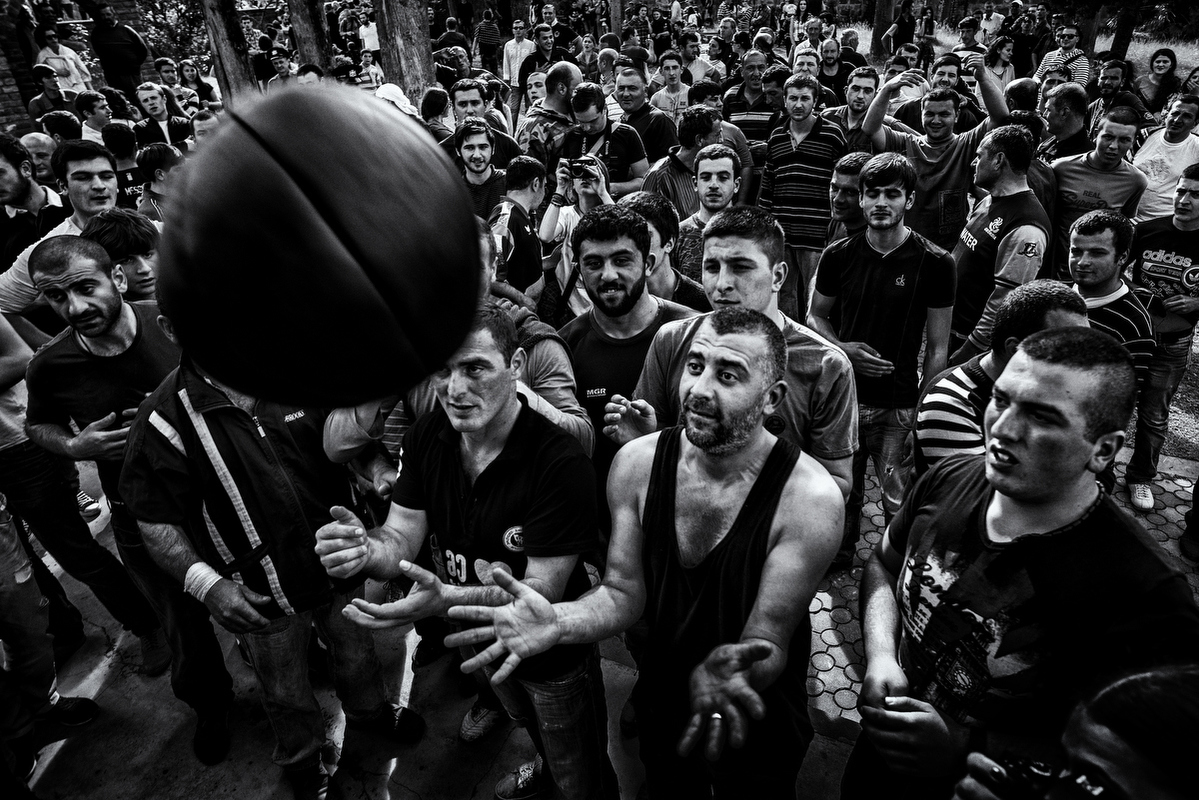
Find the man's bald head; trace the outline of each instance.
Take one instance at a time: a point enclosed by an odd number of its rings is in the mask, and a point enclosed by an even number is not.
[[[563,61],[555,64],[547,71],[545,80],[547,95],[560,97],[562,103],[567,103],[575,87],[582,82],[583,77],[580,68],[571,62]]]
[[[57,145],[51,136],[43,133],[35,132],[24,135],[20,140],[21,144],[28,150],[35,170],[35,176],[39,183],[53,184],[55,180],[51,165],[51,158]]]
[[[1035,79],[1025,77],[1017,79],[1008,84],[1005,90],[1005,100],[1009,111],[1035,111],[1037,107],[1039,94],[1039,85]]]
[[[597,57],[600,69],[604,71],[608,71],[612,69],[615,61],[619,54],[615,49],[609,48],[605,48],[599,51]]]

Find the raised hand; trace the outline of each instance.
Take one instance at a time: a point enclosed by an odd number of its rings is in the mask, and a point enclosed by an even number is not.
[[[755,665],[771,656],[774,648],[763,640],[717,646],[693,671],[690,677],[691,719],[679,742],[678,753],[686,757],[700,740],[706,738],[705,757],[712,762],[719,759],[726,743],[735,749],[743,746],[748,735],[749,719],[761,720],[766,714],[765,704],[751,684],[751,671]]]
[[[443,614],[446,609],[444,585],[436,575],[408,561],[400,561],[398,566],[400,573],[415,582],[405,597],[392,603],[378,604],[368,602],[360,598],[354,598],[343,610],[343,615],[358,625],[373,629],[382,629],[403,626],[430,616]]]
[[[561,630],[552,604],[539,593],[501,569],[495,569],[492,574],[496,584],[514,597],[513,601],[503,606],[458,606],[449,608],[448,617],[461,621],[490,623],[447,636],[445,644],[449,647],[490,643],[488,647],[461,666],[464,672],[473,671],[507,654],[503,662],[490,681],[497,685],[507,679],[524,659],[545,652],[558,643],[561,637]]]
[[[656,411],[646,400],[630,400],[620,395],[614,395],[605,407],[603,434],[618,444],[623,445],[634,439],[654,432],[657,428]]]
[[[355,514],[342,506],[333,506],[330,511],[335,521],[326,524],[317,530],[315,551],[327,573],[336,578],[350,578],[364,568],[369,558],[370,544],[365,527]]]

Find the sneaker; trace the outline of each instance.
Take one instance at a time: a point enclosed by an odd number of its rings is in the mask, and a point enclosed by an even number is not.
[[[1128,488],[1131,504],[1137,509],[1143,511],[1150,511],[1154,506],[1154,499],[1151,486],[1147,483],[1129,483]]]
[[[193,752],[201,763],[211,766],[222,762],[229,753],[231,742],[229,727],[229,706],[219,706],[215,710],[205,713],[198,713],[197,727],[193,737]]]
[[[462,719],[459,732],[459,738],[464,742],[475,742],[494,730],[501,724],[505,716],[502,711],[484,706],[479,702],[475,702]]]
[[[347,727],[381,736],[402,744],[411,744],[421,740],[427,725],[422,717],[411,709],[394,707],[389,705],[371,718],[347,718],[346,723]]]
[[[317,762],[315,766],[298,769],[285,770],[285,775],[292,788],[296,800],[326,800],[329,786],[329,776],[322,763]]]
[[[101,709],[92,699],[81,697],[66,697],[60,696],[57,702],[38,715],[38,720],[69,727],[76,727],[88,724],[94,720]]]
[[[80,514],[85,521],[90,523],[99,517],[102,511],[100,503],[85,492],[81,491],[77,495],[77,502]]]
[[[140,673],[149,676],[156,676],[164,673],[171,664],[171,651],[167,645],[164,632],[160,628],[150,634],[139,637],[141,649],[141,664],[138,669]]]
[[[496,784],[494,793],[496,800],[531,800],[548,794],[548,781],[543,780],[542,760],[539,754],[533,761],[523,764],[503,778]]]

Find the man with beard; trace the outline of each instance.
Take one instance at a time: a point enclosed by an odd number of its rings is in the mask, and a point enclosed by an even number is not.
[[[1118,107],[1127,107],[1139,114],[1142,130],[1155,125],[1156,121],[1152,113],[1147,110],[1142,100],[1137,94],[1125,90],[1127,64],[1123,61],[1114,58],[1102,64],[1097,82],[1099,97],[1089,104],[1087,111],[1087,120],[1086,129],[1089,138],[1093,139],[1097,137],[1100,124],[1104,116],[1112,109]]]
[[[835,566],[848,569],[856,552],[868,459],[873,461],[882,496],[884,516],[889,522],[906,495],[908,471],[904,464],[904,448],[915,421],[915,410],[921,386],[916,367],[923,346],[922,376],[925,384],[946,368],[953,301],[954,265],[948,254],[908,228],[903,221],[914,201],[917,178],[914,167],[901,154],[885,153],[873,157],[860,172],[861,203],[868,225],[866,232],[835,243],[821,254],[809,321],[813,328],[843,349],[853,364],[858,389],[859,445],[854,461],[854,486],[846,510],[844,537]],[[836,307],[839,326],[831,321]]]
[[[572,246],[579,265],[581,281],[593,307],[564,326],[559,333],[572,352],[578,401],[586,409],[596,431],[603,430],[606,405],[615,394],[630,395],[635,387],[654,336],[664,323],[695,316],[690,308],[656,297],[647,290],[647,269],[671,267],[654,263],[652,253],[650,224],[638,213],[620,205],[603,205],[584,214],[572,233]],[[606,436],[598,436],[592,457],[596,472],[601,525],[607,518],[604,488],[618,445]]]
[[[4,206],[4,212],[0,214],[0,266],[7,268],[22,250],[36,242],[70,215],[69,209],[65,207],[59,194],[36,182],[32,155],[16,138],[6,134],[0,134],[0,201]]]
[[[680,222],[678,238],[674,252],[677,266],[683,276],[693,280],[700,280],[703,255],[703,233],[705,225],[718,213],[731,205],[744,179],[743,164],[736,153],[729,147],[723,144],[714,144],[703,147],[696,155],[694,162],[694,180],[700,208],[693,214]]]
[[[454,148],[464,166],[464,179],[471,198],[475,216],[485,219],[489,218],[492,210],[501,202],[506,192],[506,172],[493,166],[491,162],[494,142],[494,135],[489,125],[480,118],[468,118],[459,124],[454,134]]]
[[[841,102],[846,100],[845,89],[849,74],[855,68],[841,60],[841,48],[835,39],[828,39],[821,43],[820,52],[821,62],[815,76],[823,86],[833,92]]]
[[[879,74],[872,66],[854,69],[849,75],[843,91],[847,104],[824,109],[820,114],[823,118],[837,123],[846,133],[848,153],[861,152],[873,154],[874,150],[871,139],[862,132],[861,127],[867,111],[879,87]],[[883,124],[892,129],[914,134],[918,133],[889,115],[884,118]]]
[[[823,468],[792,443],[774,437],[764,423],[786,396],[787,343],[774,320],[743,308],[721,310],[703,318],[689,346],[678,394],[684,410],[681,425],[635,441],[616,454],[607,488],[614,523],[604,580],[595,590],[574,602],[552,604],[534,588],[495,573],[495,581],[515,597],[507,606],[451,608],[451,618],[483,623],[455,640],[490,645],[464,669],[504,658],[495,678],[501,679],[527,659],[557,645],[600,641],[628,628],[644,614],[649,631],[633,696],[649,793],[652,797],[793,798],[798,771],[812,733],[804,687],[810,651],[808,604],[836,546],[842,514],[841,496]]]

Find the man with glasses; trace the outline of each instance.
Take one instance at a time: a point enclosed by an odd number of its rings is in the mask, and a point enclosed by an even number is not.
[[[1038,66],[1035,76],[1040,81],[1047,71],[1057,67],[1064,67],[1069,70],[1074,82],[1084,86],[1088,85],[1091,75],[1091,65],[1084,51],[1078,48],[1079,32],[1077,25],[1071,23],[1064,25],[1057,30],[1056,37],[1058,48],[1047,53]]]
[[[518,78],[520,67],[526,57],[533,53],[536,44],[526,38],[527,24],[523,19],[515,19],[512,25],[512,31],[514,38],[504,44],[501,66],[501,78],[510,85]],[[516,122],[521,100],[521,92],[510,92],[508,100],[508,105],[512,113],[513,123]]]

